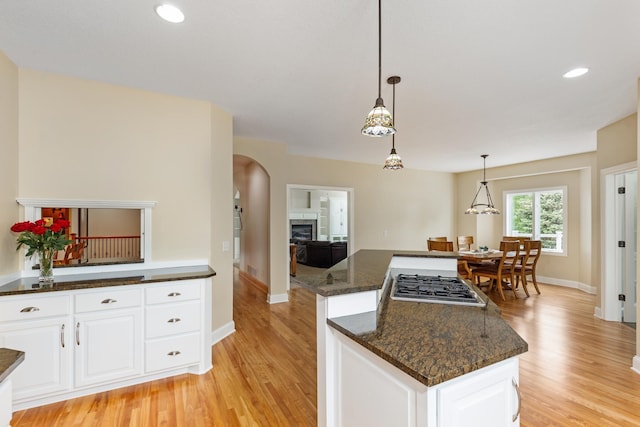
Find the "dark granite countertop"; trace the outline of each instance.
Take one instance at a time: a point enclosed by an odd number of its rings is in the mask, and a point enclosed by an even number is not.
[[[320,273],[314,274],[299,274],[291,279],[291,281],[316,293],[323,296],[330,296],[374,290],[382,288],[388,266],[393,256],[435,258],[458,258],[457,252],[449,252],[405,251],[381,250],[359,250],[359,251]]]
[[[377,311],[329,319],[328,324],[348,337],[425,385],[432,386],[528,351],[528,344],[502,319],[499,308],[490,300],[487,308],[419,302],[396,301],[389,297],[390,287],[385,287]],[[388,264],[393,256],[425,256],[426,252],[416,252],[361,250],[340,263],[318,274],[296,277],[296,282],[320,295],[329,296],[382,288]],[[486,300],[487,296],[474,286],[475,291]],[[327,274],[333,276],[333,283],[327,283]],[[455,252],[443,255],[456,257]]]
[[[199,266],[179,267],[125,271],[62,275],[56,276],[54,270],[55,284],[51,287],[39,287],[38,277],[25,277],[0,286],[0,296],[74,290],[104,287],[143,284],[158,282],[195,279],[211,277],[217,274],[210,266]]]
[[[4,381],[15,368],[24,360],[25,354],[24,352],[10,349],[6,348],[0,348],[0,382]]]

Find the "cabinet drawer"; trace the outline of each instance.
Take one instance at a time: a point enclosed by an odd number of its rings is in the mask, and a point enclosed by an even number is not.
[[[145,346],[145,368],[146,372],[156,371],[173,368],[181,366],[191,365],[199,363],[200,345],[200,334],[196,333],[173,338],[148,341]]]
[[[155,304],[177,302],[188,300],[200,299],[201,293],[201,281],[177,281],[170,285],[156,286],[151,286],[145,289],[146,304]]]
[[[40,297],[18,298],[4,297],[0,298],[0,321],[7,321],[37,319],[54,316],[66,315],[70,313],[70,300],[69,296],[53,296],[51,297]]]
[[[110,288],[106,289],[102,289],[98,292],[92,292],[75,295],[76,313],[89,312],[140,306],[141,304],[141,291],[138,289],[121,289]]]
[[[200,329],[200,324],[201,318],[199,301],[184,302],[186,303],[174,304],[158,305],[147,307],[145,315],[146,333],[146,338],[154,338],[158,337],[197,331]]]

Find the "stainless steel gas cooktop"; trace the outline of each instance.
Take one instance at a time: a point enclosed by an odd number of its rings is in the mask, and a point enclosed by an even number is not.
[[[393,287],[391,291],[391,298],[395,300],[434,303],[459,305],[474,306],[484,306],[485,303],[471,287],[457,277],[434,276],[415,274],[398,274],[393,281]]]

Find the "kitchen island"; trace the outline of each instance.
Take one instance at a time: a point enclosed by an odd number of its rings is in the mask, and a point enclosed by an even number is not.
[[[456,275],[457,254],[375,250],[362,250],[319,274],[297,276],[294,282],[316,293],[318,362],[318,426],[380,425],[409,426],[519,426],[518,355],[527,351],[527,343],[501,319],[499,308],[477,289],[473,289],[488,303],[481,307],[419,302],[396,301],[390,297],[393,272],[397,270],[426,271],[438,275]]]
[[[65,275],[60,275],[52,287],[39,286],[37,277],[24,277],[0,286],[0,346],[18,350],[25,353],[24,363],[13,372],[13,411],[185,373],[203,374],[212,367],[210,338],[211,320],[211,282],[215,272],[207,265],[195,266]]]

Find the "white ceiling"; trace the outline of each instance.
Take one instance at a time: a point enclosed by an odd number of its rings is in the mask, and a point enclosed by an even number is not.
[[[158,18],[153,9],[160,0],[0,0],[0,47],[18,66],[210,101],[234,115],[234,135],[286,143],[291,153],[382,164],[390,149],[392,139],[361,136],[360,129],[377,96],[377,2],[373,0],[170,0],[183,9],[187,19],[181,24],[169,24]],[[383,0],[382,95],[389,110],[392,105],[392,87],[386,83],[387,76],[400,75],[403,81],[396,86],[396,147],[408,168],[456,172],[482,168],[481,154],[488,153],[487,167],[596,150],[596,130],[637,111],[637,84],[640,76],[640,0]],[[589,66],[591,73],[571,81],[560,76],[576,66]]]

